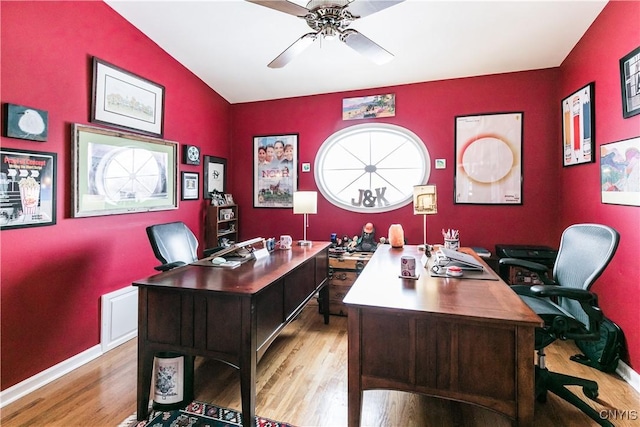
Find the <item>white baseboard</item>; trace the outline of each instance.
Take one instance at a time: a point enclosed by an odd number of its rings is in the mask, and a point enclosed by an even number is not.
[[[619,375],[628,383],[638,392],[640,392],[640,375],[632,369],[627,364],[622,361],[619,361],[616,372]]]
[[[103,354],[100,344],[93,347],[43,371],[19,383],[0,392],[0,408],[38,389],[87,363]]]

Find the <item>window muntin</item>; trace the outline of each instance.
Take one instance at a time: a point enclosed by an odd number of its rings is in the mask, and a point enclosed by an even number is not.
[[[353,212],[384,212],[391,211],[411,203],[413,194],[413,186],[426,183],[430,174],[430,157],[425,145],[413,132],[399,126],[387,124],[363,124],[350,127],[334,133],[323,143],[316,157],[314,170],[316,182],[321,193],[334,205]]]

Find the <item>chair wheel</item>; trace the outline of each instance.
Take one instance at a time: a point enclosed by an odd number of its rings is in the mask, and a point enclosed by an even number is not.
[[[596,388],[588,387],[583,387],[583,392],[588,399],[595,400],[598,396],[598,390],[596,386]]]

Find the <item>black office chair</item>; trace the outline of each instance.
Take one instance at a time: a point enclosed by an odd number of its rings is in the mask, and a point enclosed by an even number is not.
[[[577,224],[569,227],[563,232],[558,253],[553,270],[553,277],[549,278],[547,274],[548,267],[534,262],[512,258],[500,259],[499,264],[507,266],[518,266],[537,273],[544,284],[532,286],[520,285],[511,287],[544,321],[544,326],[535,330],[535,348],[538,354],[538,361],[535,374],[535,396],[540,403],[546,401],[547,392],[550,391],[575,406],[602,426],[614,426],[609,421],[605,420],[588,404],[569,391],[565,386],[581,386],[585,395],[594,401],[598,394],[598,386],[596,382],[549,371],[546,367],[544,348],[557,339],[596,340],[600,337],[599,327],[604,315],[598,306],[598,296],[588,290],[601,274],[609,263],[617,249],[619,238],[618,232],[610,227],[597,224]]]
[[[198,242],[192,231],[182,222],[172,222],[170,223],[160,224],[147,227],[146,231],[154,253],[156,257],[162,264],[153,268],[159,271],[167,271],[176,267],[190,264],[198,259],[197,249],[198,247]],[[222,248],[218,247],[204,250],[204,255],[206,258]]]

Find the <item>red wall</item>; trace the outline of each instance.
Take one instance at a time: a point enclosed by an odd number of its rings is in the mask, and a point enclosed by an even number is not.
[[[100,340],[100,295],[128,286],[134,280],[154,273],[155,261],[145,233],[145,227],[154,223],[181,220],[202,236],[203,200],[180,202],[180,210],[76,219],[70,218],[71,206],[71,123],[89,123],[92,75],[91,58],[95,56],[165,86],[166,93],[164,130],[166,139],[200,146],[204,154],[228,157],[229,104],[102,2],[1,2],[1,101],[47,110],[49,114],[49,141],[41,143],[2,137],[2,147],[57,152],[57,225],[2,231],[1,335],[2,389],[9,387],[98,344]],[[202,172],[201,167],[180,165],[180,171]]]
[[[351,92],[233,105],[233,180],[247,185],[234,185],[235,197],[242,208],[240,230],[244,237],[259,235],[266,237],[289,233],[296,239],[302,238],[302,217],[293,214],[291,209],[252,209],[252,137],[256,135],[291,133],[299,133],[299,161],[313,164],[317,151],[326,138],[338,130],[364,121],[343,121],[341,117],[342,99],[346,97],[391,93],[396,93],[396,117],[375,120],[405,126],[418,135],[425,143],[432,159],[443,158],[447,160],[447,169],[432,171],[429,183],[438,185],[438,214],[427,218],[427,241],[433,243],[442,242],[441,228],[455,228],[460,230],[461,244],[493,248],[495,243],[529,243],[556,245],[559,200],[539,183],[554,180],[558,172],[554,166],[558,159],[558,150],[553,147],[559,122],[556,116],[557,69],[545,70],[407,85],[364,91]],[[524,205],[514,206],[455,205],[453,201],[454,161],[454,117],[459,114],[524,111]],[[402,223],[408,243],[417,244],[423,241],[423,218],[413,215],[412,205],[387,213],[357,214],[340,209],[327,202],[319,193],[318,214],[310,216],[309,239],[328,240],[332,232],[352,236],[360,233],[365,222],[372,222],[376,228],[376,237],[386,236],[390,223]],[[312,172],[300,173],[299,188],[305,190],[317,190]],[[550,208],[541,210],[538,203]],[[530,96],[534,86],[536,96]]]
[[[89,123],[92,55],[161,84],[166,88],[165,139],[202,146],[202,153],[229,158],[229,186],[240,207],[241,238],[291,234],[297,239],[302,237],[302,219],[286,209],[252,209],[252,138],[256,135],[291,133],[300,134],[299,160],[313,164],[320,144],[336,130],[364,121],[342,122],[341,101],[345,97],[394,92],[397,98],[397,116],[378,120],[411,128],[427,145],[432,159],[447,158],[446,170],[433,170],[429,182],[438,185],[439,214],[428,218],[428,242],[439,242],[441,227],[461,229],[462,245],[480,245],[491,249],[497,243],[557,245],[561,230],[572,222],[590,221],[611,224],[622,233],[622,241],[614,262],[596,285],[606,314],[622,325],[629,342],[631,367],[637,367],[640,361],[638,329],[640,289],[638,260],[640,208],[600,204],[598,163],[562,168],[560,141],[560,99],[592,80],[596,82],[596,145],[640,135],[640,116],[622,120],[617,60],[640,44],[639,27],[629,24],[628,17],[640,14],[638,2],[611,2],[560,68],[245,104],[230,105],[102,2],[1,2],[1,101],[49,110],[49,140],[43,144],[2,137],[2,147],[54,152],[58,153],[57,224],[53,226],[1,231],[1,328],[2,390],[100,343],[99,297],[152,273],[155,262],[143,229],[153,223],[183,220],[201,237],[204,201],[181,202],[177,211],[71,219],[70,123]],[[524,111],[524,203],[520,206],[477,206],[453,204],[454,115]],[[320,199],[318,214],[311,216],[308,234],[311,239],[327,240],[331,232],[356,235],[365,222],[373,221],[381,237],[393,221],[402,223],[411,244],[422,240],[422,223],[409,206],[390,213],[365,215],[346,212]],[[300,174],[299,189],[316,189],[313,172]],[[201,167],[180,165],[179,170],[203,173]]]
[[[617,229],[621,235],[619,248],[612,262],[592,289],[599,294],[604,313],[620,325],[624,331],[629,349],[630,363],[637,373],[640,364],[640,258],[638,254],[640,245],[640,208],[636,207],[602,204],[599,184],[599,158],[596,163],[565,168],[560,168],[559,174],[562,227],[578,222],[595,222],[607,224]],[[640,114],[624,120],[622,113],[621,88],[618,60],[640,45],[640,27],[637,22],[640,15],[640,2],[614,1],[609,3],[560,67],[561,80],[559,98],[563,98],[591,82],[595,82],[595,139],[596,146],[634,137],[640,136]]]

